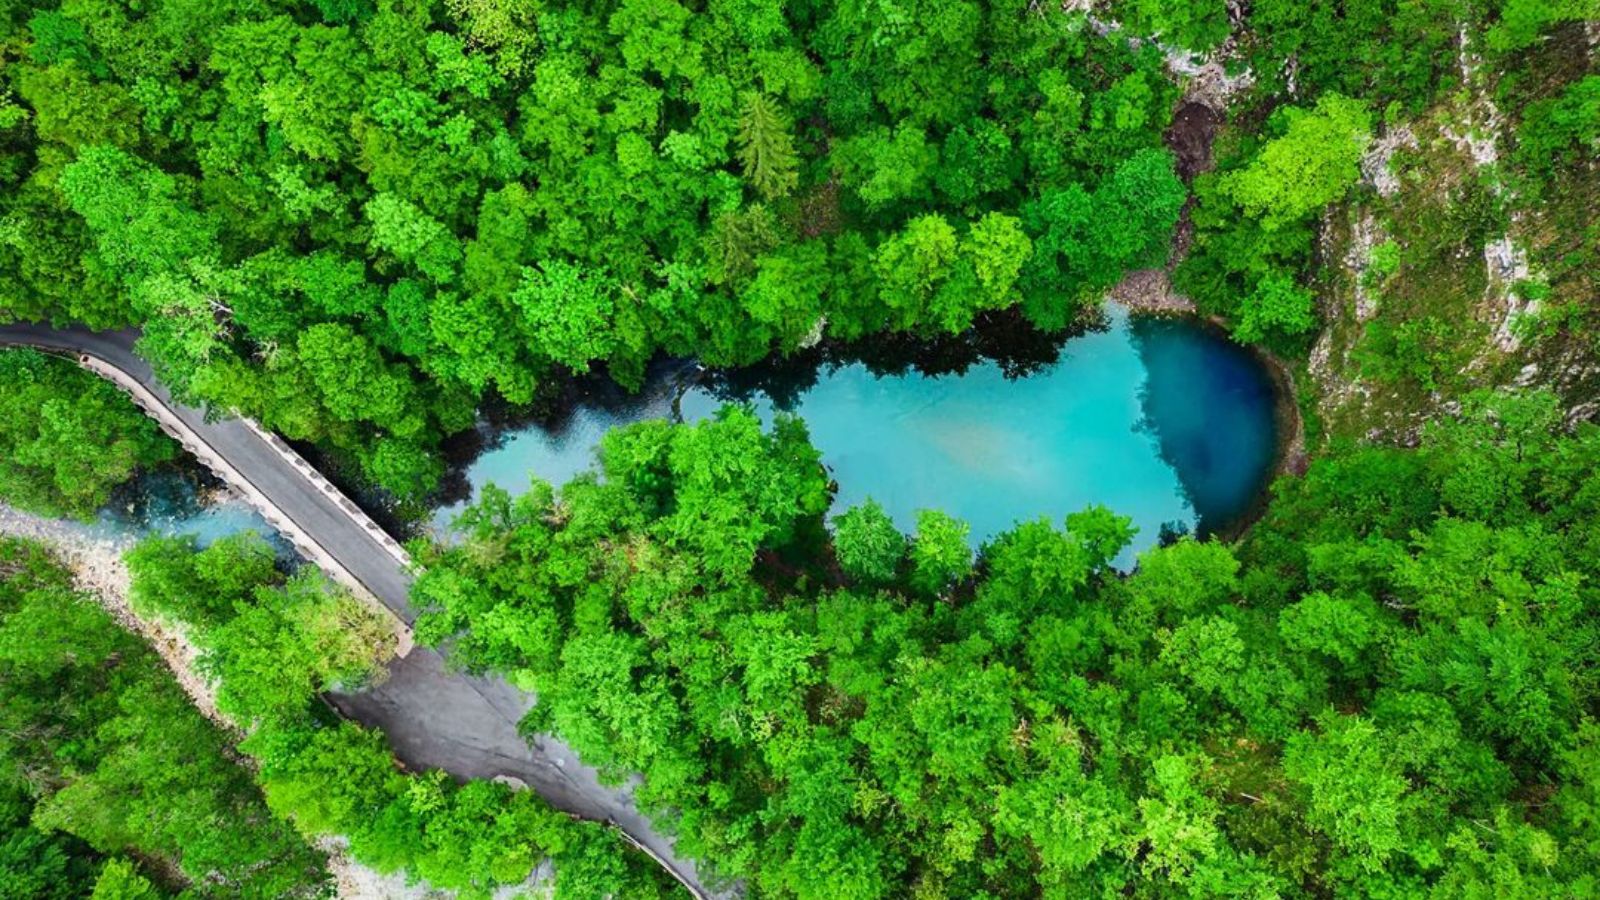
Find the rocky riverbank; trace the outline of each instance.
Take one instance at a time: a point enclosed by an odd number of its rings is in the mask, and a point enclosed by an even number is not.
[[[1110,291],[1109,298],[1135,312],[1153,314],[1182,315],[1193,315],[1198,312],[1193,300],[1176,292],[1171,283],[1169,272],[1164,269],[1143,269],[1130,272]]]

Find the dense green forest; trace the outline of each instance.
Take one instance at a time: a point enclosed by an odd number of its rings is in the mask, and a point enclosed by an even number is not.
[[[600,364],[628,383],[658,351],[744,364],[801,341],[824,323],[830,335],[964,330],[982,313],[1020,304],[1034,322],[1058,328],[1132,263],[1161,258],[1184,195],[1160,136],[1175,95],[1156,50],[1098,38],[1077,19],[962,3],[882,16],[874,6],[719,2],[700,9],[665,0],[545,8],[525,3],[159,2],[138,8],[73,0],[56,9],[10,4],[4,125],[5,305],[12,317],[145,326],[144,349],[178,393],[245,410],[291,438],[324,442],[356,454],[374,479],[402,495],[433,485],[440,437],[465,426],[485,392],[527,403],[552,371]]]
[[[47,515],[86,517],[107,502],[111,489],[142,469],[175,459],[177,447],[161,433],[155,422],[136,409],[113,385],[65,360],[48,357],[29,350],[0,350],[0,497],[21,508]]]
[[[1289,340],[1315,327],[1310,291],[1315,214],[1354,185],[1359,157],[1380,117],[1416,111],[1460,84],[1453,58],[1460,24],[1492,53],[1513,60],[1551,27],[1592,13],[1592,0],[1262,0],[1233,23],[1224,0],[1116,0],[1097,12],[1127,29],[1038,3],[636,0],[575,5],[514,0],[151,0],[133,7],[105,0],[11,1],[0,8],[5,48],[0,80],[0,318],[144,326],[144,351],[179,395],[245,411],[286,436],[338,449],[397,495],[418,495],[438,482],[440,439],[467,426],[485,397],[528,404],[563,373],[598,366],[630,385],[656,353],[694,355],[712,364],[749,363],[816,337],[951,333],[1012,308],[1043,329],[1063,328],[1130,267],[1161,263],[1187,192],[1162,141],[1179,95],[1159,44],[1129,38],[1156,32],[1173,48],[1214,49],[1235,29],[1234,66],[1257,74],[1220,170],[1197,184],[1195,251],[1177,280],[1205,309],[1235,319],[1244,338]],[[1577,88],[1531,122],[1530,160],[1570,157],[1593,130],[1590,95]]]
[[[1124,574],[1110,565],[1132,533],[1116,509],[1023,523],[973,551],[965,523],[931,509],[904,535],[875,503],[828,515],[831,487],[802,422],[731,407],[702,424],[643,423],[606,436],[597,474],[517,497],[490,488],[464,515],[459,545],[419,546],[418,638],[540,695],[526,729],[557,734],[614,779],[640,774],[639,802],[711,878],[759,897],[1582,897],[1600,894],[1600,430],[1585,423],[1600,403],[1600,0],[877,0],[59,0],[0,0],[0,321],[141,328],[140,349],[178,398],[248,415],[414,511],[441,485],[448,443],[487,410],[544,410],[590,372],[635,389],[662,355],[740,367],[816,344],[908,344],[975,332],[1069,334],[1132,269],[1165,269],[1174,290],[1293,377],[1309,468],[1278,478],[1263,516],[1237,541],[1169,540]],[[326,887],[325,861],[307,839],[344,835],[356,860],[474,898],[524,881],[548,858],[557,898],[654,897],[679,888],[605,826],[573,821],[528,792],[398,768],[382,734],[337,719],[318,695],[382,677],[388,633],[311,569],[287,574],[261,539],[150,538],[129,553],[135,611],[184,629],[236,735],[193,711],[152,652],[82,596],[37,546],[0,541],[0,896],[313,896]],[[59,358],[0,349],[0,499],[49,516],[89,517],[133,473],[174,460],[176,448],[116,390]]]
[[[156,654],[87,597],[72,588],[69,573],[37,544],[0,538],[0,896],[11,898],[149,898],[169,896],[306,897],[320,896],[328,879],[324,858],[268,809],[249,772],[231,752],[236,736],[217,728],[195,709]]]
[[[639,797],[688,853],[762,897],[1360,896],[1582,897],[1600,890],[1600,729],[1595,723],[1600,657],[1600,428],[1565,434],[1549,394],[1472,396],[1459,416],[1431,425],[1417,450],[1343,446],[1277,486],[1269,513],[1238,546],[1185,539],[1145,554],[1130,578],[1108,566],[1131,533],[1126,520],[1103,508],[1019,525],[971,556],[963,523],[929,510],[907,540],[874,505],[849,510],[824,529],[825,477],[798,421],[781,419],[769,433],[737,407],[698,426],[648,423],[610,432],[602,445],[603,479],[583,477],[556,493],[542,485],[517,500],[493,491],[463,516],[464,542],[429,558],[414,597],[428,609],[417,631],[467,665],[501,671],[540,695],[527,727],[557,733],[613,777],[643,773]]]
[[[382,872],[398,871],[464,897],[486,897],[493,886],[521,884],[547,858],[556,864],[556,898],[668,896],[675,884],[600,824],[576,822],[532,794],[485,781],[458,786],[438,772],[407,774],[396,766],[382,735],[336,719],[317,694],[379,678],[392,640],[380,637],[384,624],[310,568],[285,577],[269,544],[254,534],[241,534],[198,550],[192,539],[150,537],[128,553],[136,613],[180,626],[200,649],[197,668],[216,690],[216,705],[244,734],[221,730],[200,716],[156,655],[90,599],[71,589],[69,573],[37,544],[0,538],[0,897],[148,900],[163,896],[272,898],[324,896],[329,883],[324,858],[306,842],[322,834],[348,837],[352,856]]]

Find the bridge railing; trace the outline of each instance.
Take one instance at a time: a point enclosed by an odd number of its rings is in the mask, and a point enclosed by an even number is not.
[[[307,561],[313,563],[389,622],[397,639],[396,655],[404,657],[414,646],[411,627],[253,483],[168,408],[145,385],[108,361],[81,351],[74,355],[79,365],[114,384],[131,397],[132,401],[190,454],[248,501]],[[329,496],[357,525],[370,532],[378,544],[404,568],[410,569],[410,558],[402,547],[276,435],[271,435],[245,417],[241,421],[295,467],[316,488]]]

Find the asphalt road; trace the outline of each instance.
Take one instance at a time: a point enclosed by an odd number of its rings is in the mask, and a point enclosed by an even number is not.
[[[416,619],[408,600],[410,577],[384,548],[379,537],[363,527],[303,473],[293,467],[259,433],[234,417],[208,420],[204,409],[177,403],[154,376],[149,365],[133,352],[137,331],[95,332],[78,329],[53,329],[40,325],[0,325],[0,342],[93,354],[129,375],[153,393],[187,429],[238,470],[282,515],[297,524],[383,603],[409,625]]]
[[[601,786],[594,770],[582,764],[570,747],[550,736],[522,737],[516,725],[536,699],[500,679],[474,677],[450,671],[438,653],[421,647],[390,663],[388,679],[365,692],[328,698],[343,715],[385,732],[397,758],[411,769],[439,768],[459,779],[510,777],[528,786],[557,808],[586,819],[612,822],[698,895],[707,896],[692,862],[675,857],[671,845],[634,806],[631,788]],[[276,508],[272,512],[295,523],[408,625],[417,617],[408,600],[411,575],[365,527],[257,433],[234,416],[208,418],[205,410],[177,403],[134,350],[137,331],[100,332],[26,324],[0,325],[0,345],[20,345],[96,356],[140,382],[195,437],[228,462]]]

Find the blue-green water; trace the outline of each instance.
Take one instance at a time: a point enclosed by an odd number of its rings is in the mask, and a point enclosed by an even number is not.
[[[286,560],[293,553],[290,545],[243,499],[220,492],[215,484],[204,484],[195,474],[170,468],[164,468],[141,475],[137,480],[114,492],[110,502],[98,511],[93,521],[70,524],[92,537],[117,541],[151,534],[193,536],[201,547],[222,537],[246,531],[254,531],[267,537]]]
[[[775,373],[764,391],[744,392],[768,421],[778,406],[801,415],[838,485],[835,512],[872,496],[909,532],[919,508],[939,508],[970,523],[975,545],[1027,518],[1056,519],[1096,503],[1131,517],[1139,531],[1131,553],[1155,544],[1163,525],[1201,532],[1229,525],[1253,505],[1272,470],[1277,448],[1273,389],[1269,375],[1253,356],[1209,329],[1189,320],[1133,318],[1113,308],[1107,328],[1066,341],[1056,362],[1021,377],[1009,377],[997,362],[979,362],[958,375],[874,374],[863,362],[827,365],[796,382]],[[667,378],[626,401],[582,404],[557,428],[528,427],[506,436],[497,448],[479,457],[465,473],[474,490],[489,482],[520,491],[533,475],[559,485],[594,464],[594,445],[607,428],[644,418],[672,416],[677,385]],[[697,386],[681,393],[680,410],[686,420],[709,415],[728,398],[729,390]],[[461,508],[459,502],[438,511],[440,525]]]

